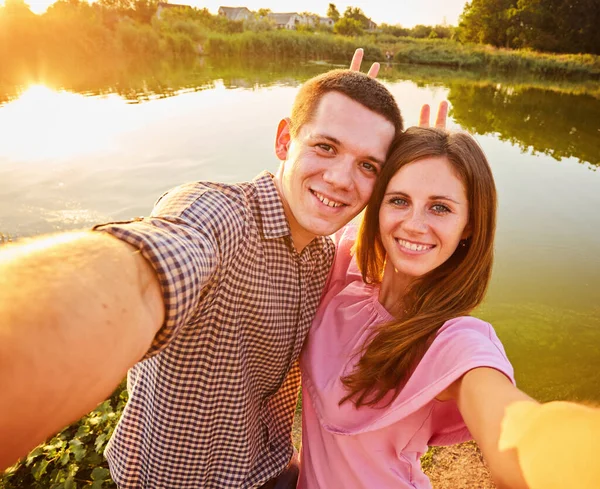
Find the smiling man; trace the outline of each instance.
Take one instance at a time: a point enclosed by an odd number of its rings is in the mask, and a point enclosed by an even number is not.
[[[87,412],[111,392],[127,372],[130,400],[106,451],[112,475],[120,488],[275,488],[275,479],[292,459],[291,429],[300,380],[297,359],[314,315],[335,251],[329,236],[357,215],[365,206],[395,133],[402,130],[402,119],[391,93],[373,78],[348,70],[337,70],[309,80],[300,89],[290,117],[279,123],[275,151],[282,163],[275,176],[265,172],[250,182],[231,185],[208,182],[189,183],[163,194],[148,218],[99,226],[92,232],[68,233],[7,246],[0,250],[0,391],[0,467],[5,467],[53,432]]]

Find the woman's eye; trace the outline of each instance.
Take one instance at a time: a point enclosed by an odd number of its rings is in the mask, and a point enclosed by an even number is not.
[[[432,210],[436,213],[439,214],[443,214],[451,212],[451,210],[446,206],[442,204],[436,204],[432,206]]]
[[[395,197],[397,198],[393,198],[389,201],[392,205],[399,206],[404,206],[408,205],[408,203],[405,199]]]

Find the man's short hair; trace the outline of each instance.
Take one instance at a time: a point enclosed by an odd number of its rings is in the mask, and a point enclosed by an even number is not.
[[[310,79],[302,85],[295,99],[292,110],[290,130],[292,137],[296,137],[301,127],[312,120],[321,99],[328,92],[335,91],[347,96],[372,111],[382,116],[393,124],[397,135],[403,130],[403,120],[393,96],[384,85],[373,78],[359,72],[339,69],[330,71]]]

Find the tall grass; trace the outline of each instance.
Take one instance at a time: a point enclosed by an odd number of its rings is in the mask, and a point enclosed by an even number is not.
[[[552,54],[523,50],[516,50],[500,49],[485,45],[463,44],[449,40],[399,38],[396,42],[386,44],[387,48],[392,49],[395,54],[394,58],[397,62],[455,67],[469,69],[486,69],[509,72],[516,72],[520,71],[560,77],[565,76],[576,76],[596,78],[600,78],[600,56],[588,54]]]
[[[257,32],[248,31],[237,34],[227,35],[216,33],[210,33],[204,47],[204,52],[210,56],[219,57],[249,57],[253,58],[266,57],[278,59],[349,60],[356,48],[362,46],[365,50],[365,59],[370,60],[379,60],[382,56],[380,48],[372,43],[365,44],[359,39],[336,36],[330,34],[276,30],[277,31]]]

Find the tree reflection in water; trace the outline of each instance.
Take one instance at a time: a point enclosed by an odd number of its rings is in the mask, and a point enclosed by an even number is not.
[[[575,95],[534,88],[515,88],[508,86],[489,84],[474,84],[468,85],[450,82],[449,86],[450,90],[448,97],[452,107],[451,115],[465,130],[477,134],[487,134],[494,133],[500,140],[509,141],[523,150],[546,154],[557,160],[574,156],[579,162],[600,166],[600,100],[589,95]]]

